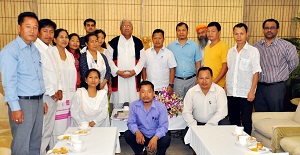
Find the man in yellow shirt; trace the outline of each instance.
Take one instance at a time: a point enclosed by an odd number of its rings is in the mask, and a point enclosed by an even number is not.
[[[203,60],[204,66],[209,67],[212,69],[213,73],[215,73],[213,76],[213,82],[224,88],[225,86],[225,75],[228,69],[227,66],[227,60],[226,60],[229,47],[224,42],[220,40],[221,28],[220,24],[217,22],[212,22],[208,24],[207,29],[207,36],[211,43],[206,46],[204,50],[204,58]]]

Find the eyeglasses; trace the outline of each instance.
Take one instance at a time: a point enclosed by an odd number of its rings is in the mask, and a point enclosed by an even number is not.
[[[123,25],[120,27],[125,28],[130,28],[132,26],[128,25]]]
[[[271,27],[264,27],[264,30],[273,30],[277,29],[277,28],[273,26]]]

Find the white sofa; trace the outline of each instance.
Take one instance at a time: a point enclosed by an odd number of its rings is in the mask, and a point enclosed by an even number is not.
[[[252,114],[253,128],[252,132],[252,136],[256,137],[259,140],[261,140],[264,146],[271,148],[274,150],[274,148],[272,145],[271,140],[273,136],[273,132],[275,128],[280,127],[300,127],[300,106],[298,105],[296,112],[255,112]]]

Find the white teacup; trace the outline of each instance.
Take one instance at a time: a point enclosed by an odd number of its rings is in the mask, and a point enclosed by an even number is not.
[[[235,134],[238,135],[242,135],[244,130],[244,127],[239,127],[238,125],[235,129]]]
[[[80,141],[80,135],[79,135],[74,134],[70,136],[70,138],[71,142],[76,141]]]
[[[81,122],[80,125],[80,129],[85,130],[87,130],[89,126],[89,122]]]
[[[84,141],[78,140],[76,141],[72,141],[71,145],[72,145],[74,151],[81,151],[82,150],[83,142]]]
[[[248,136],[239,136],[239,141],[240,145],[245,146],[247,143]]]
[[[129,106],[125,106],[122,108],[126,111],[129,111]]]

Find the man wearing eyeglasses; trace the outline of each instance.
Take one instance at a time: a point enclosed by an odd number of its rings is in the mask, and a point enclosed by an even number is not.
[[[141,71],[144,66],[144,62],[140,56],[140,52],[143,48],[142,41],[138,38],[132,35],[133,30],[133,26],[131,21],[127,19],[123,19],[120,23],[120,27],[121,35],[116,37],[112,39],[109,43],[108,51],[105,52],[106,57],[107,56],[110,68],[111,68],[112,80],[111,87],[112,85],[112,94],[110,98],[110,103],[114,103],[114,108],[121,109],[126,102],[130,103],[138,99],[139,84],[141,80]]]
[[[259,76],[259,80],[256,92],[256,97],[254,103],[255,111],[260,112],[277,112],[284,111],[284,97],[286,92],[286,88],[285,81],[289,78],[289,74],[298,66],[299,62],[298,54],[295,46],[288,42],[284,40],[277,37],[279,26],[279,22],[274,19],[268,19],[263,22],[262,28],[265,38],[257,42],[253,46],[259,50],[260,54],[260,62],[262,70]]]

